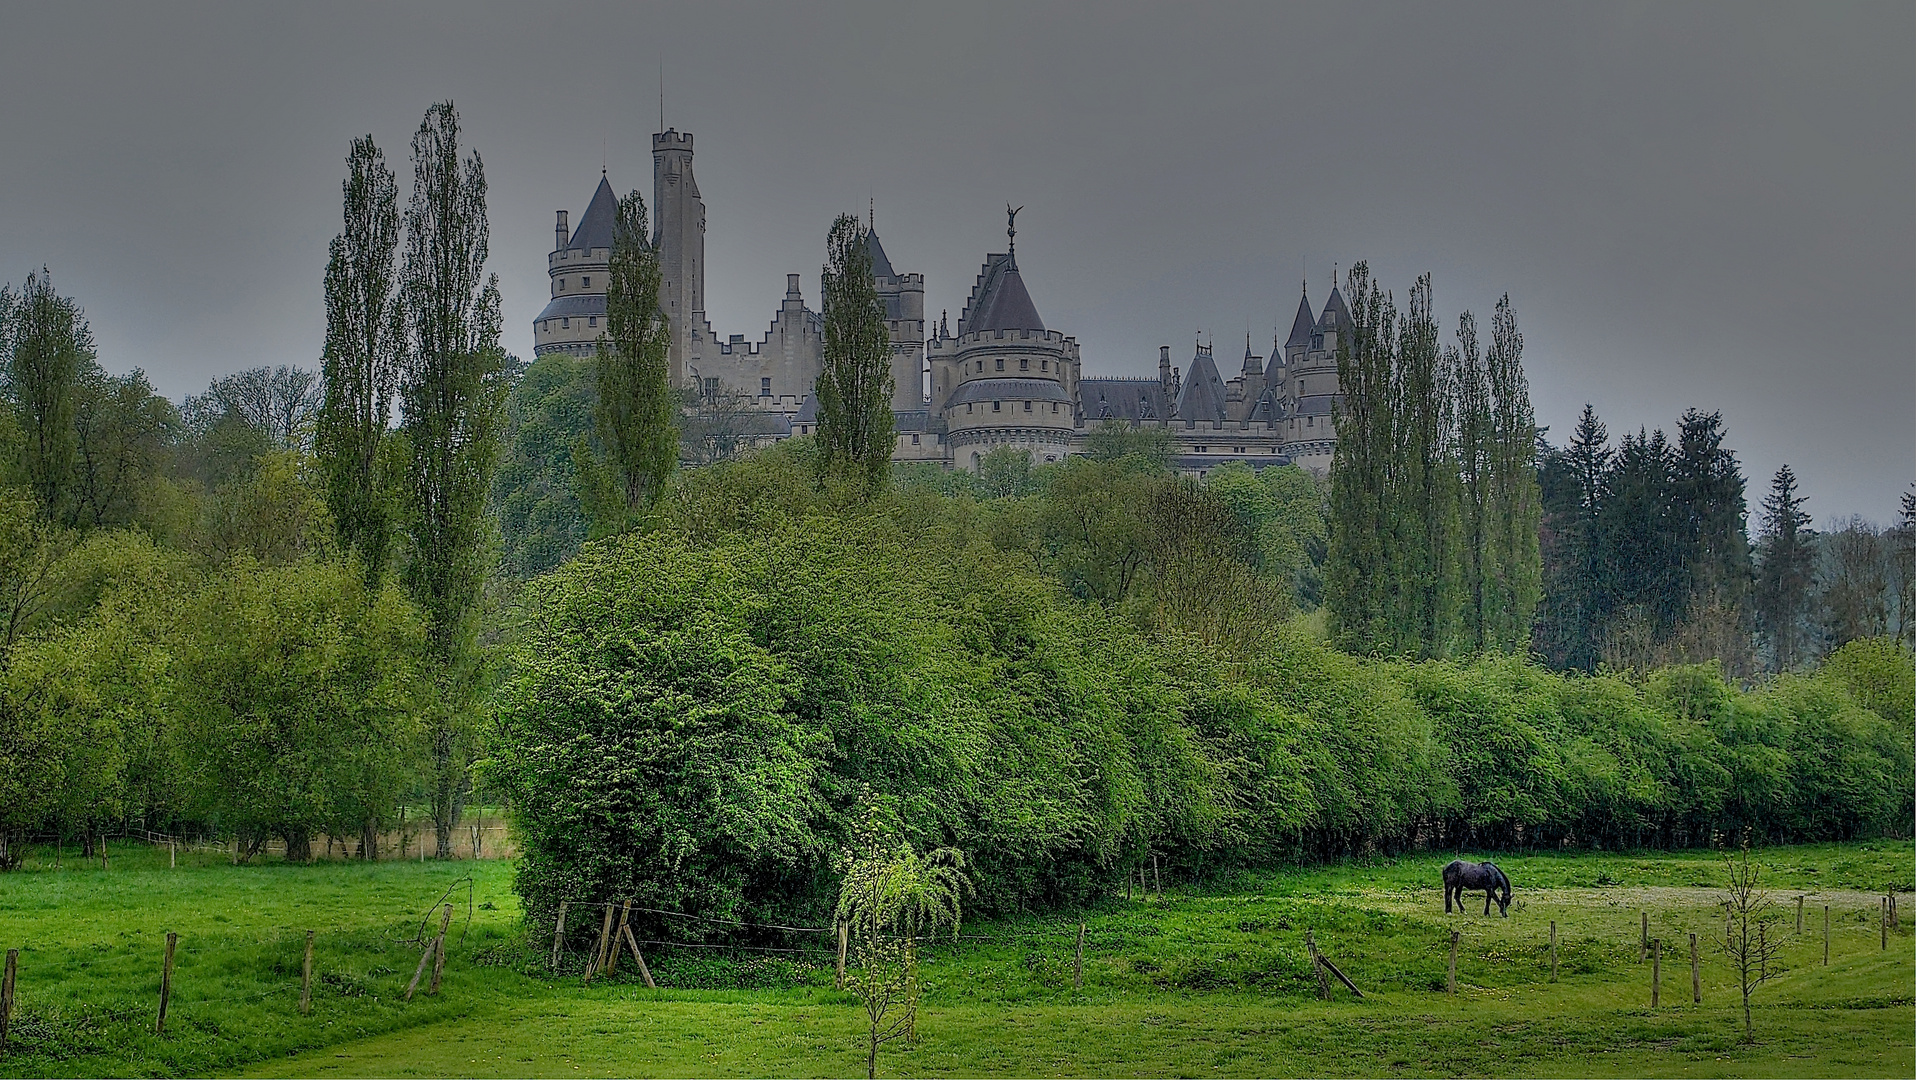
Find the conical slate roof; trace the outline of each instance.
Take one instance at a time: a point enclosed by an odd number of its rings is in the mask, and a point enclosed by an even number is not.
[[[1223,420],[1227,418],[1225,387],[1209,350],[1198,350],[1186,374],[1177,404],[1176,417],[1181,420]]]
[[[874,230],[869,230],[866,236],[866,243],[871,256],[873,276],[877,278],[895,278],[897,275]]]
[[[1012,255],[1005,253],[989,255],[960,320],[959,334],[1002,330],[1025,330],[1043,332],[1045,327],[1024,285]]]
[[[1349,310],[1339,290],[1335,286],[1328,299],[1320,319],[1320,324],[1341,334],[1348,333],[1352,323]]]
[[[606,177],[604,174],[567,247],[571,250],[589,251],[596,248],[608,249],[612,247],[618,200]]]
[[[1315,323],[1307,292],[1300,299],[1300,304],[1294,319],[1293,327],[1285,346],[1287,348],[1309,346]]]

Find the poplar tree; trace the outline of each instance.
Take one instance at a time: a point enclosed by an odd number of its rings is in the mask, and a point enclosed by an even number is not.
[[[828,261],[822,272],[824,339],[823,365],[816,388],[819,411],[818,438],[821,466],[826,474],[859,480],[876,487],[885,478],[895,441],[891,403],[893,383],[890,367],[891,343],[883,306],[876,292],[864,225],[854,215],[839,215],[828,236]]]
[[[1486,606],[1479,647],[1517,653],[1527,648],[1541,597],[1541,554],[1540,550],[1541,496],[1537,470],[1537,427],[1522,363],[1523,341],[1508,294],[1499,299],[1492,321],[1492,339],[1485,360],[1490,410],[1489,437],[1486,441],[1488,486],[1486,544],[1489,551],[1487,581],[1492,598]]]
[[[1804,533],[1812,518],[1801,509],[1807,498],[1797,494],[1797,479],[1786,463],[1775,474],[1770,491],[1762,503],[1763,518],[1756,592],[1756,606],[1759,628],[1770,645],[1772,669],[1779,672],[1792,670],[1801,662],[1813,571],[1813,552]]]
[[[1392,406],[1393,361],[1397,316],[1395,305],[1370,276],[1367,263],[1359,262],[1347,273],[1346,290],[1352,325],[1338,331],[1337,352],[1340,394],[1332,409],[1338,447],[1330,469],[1330,522],[1325,574],[1326,607],[1331,633],[1339,646],[1354,653],[1386,650],[1392,642],[1392,576],[1389,564],[1391,473],[1396,412]]]
[[[1396,439],[1391,456],[1394,476],[1387,509],[1394,522],[1391,566],[1396,608],[1390,651],[1429,657],[1447,655],[1457,638],[1457,466],[1452,451],[1452,399],[1440,362],[1431,277],[1425,273],[1412,288],[1407,316],[1401,323],[1392,398]]]
[[[26,479],[43,512],[57,520],[63,517],[71,496],[78,445],[76,421],[84,379],[95,358],[91,329],[77,303],[57,293],[44,266],[38,275],[29,275],[19,294],[8,293],[0,305],[6,316],[0,323],[0,352],[4,352],[6,383],[16,409],[23,442]]]
[[[676,402],[670,382],[668,362],[669,328],[659,301],[661,272],[657,250],[650,241],[647,210],[641,195],[635,190],[620,201],[615,221],[607,296],[607,334],[599,340],[595,358],[597,400],[594,411],[597,431],[607,459],[602,464],[584,447],[574,453],[581,466],[581,489],[598,536],[622,531],[636,514],[653,504],[677,464]]]
[[[484,509],[497,458],[506,379],[500,345],[500,298],[496,275],[482,278],[488,239],[485,178],[479,154],[459,157],[457,112],[450,101],[432,105],[413,139],[414,186],[405,216],[405,251],[399,294],[405,337],[400,395],[406,444],[405,529],[411,547],[403,580],[426,616],[428,653],[438,668],[439,702],[431,723],[432,774],[429,783],[439,858],[450,856],[451,832],[459,817],[468,784],[469,724],[475,694],[475,617],[492,550]]]
[[[1494,441],[1490,383],[1481,357],[1474,313],[1465,310],[1459,317],[1456,345],[1447,350],[1445,364],[1455,420],[1455,448],[1459,481],[1461,629],[1465,642],[1474,653],[1489,649],[1493,636],[1495,590],[1489,579],[1495,572],[1491,538],[1499,532],[1493,520],[1492,452]]]
[[[383,154],[369,136],[353,140],[347,160],[348,174],[342,184],[344,229],[331,243],[324,285],[327,325],[322,357],[322,389],[314,442],[340,546],[356,554],[368,582],[376,582],[385,570],[391,545],[395,506],[382,460],[392,403],[399,377],[404,326],[399,323],[395,292],[395,254],[399,237],[396,177],[386,166]]]

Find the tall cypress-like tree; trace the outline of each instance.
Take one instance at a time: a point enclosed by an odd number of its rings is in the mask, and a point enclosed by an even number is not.
[[[669,328],[659,301],[661,273],[658,254],[650,240],[647,207],[636,190],[620,201],[615,219],[607,298],[607,334],[599,341],[595,361],[597,400],[594,411],[598,436],[609,460],[599,464],[583,446],[574,453],[581,466],[581,487],[597,536],[618,532],[658,497],[678,461],[677,410],[668,370]]]
[[[1325,601],[1331,633],[1341,648],[1355,652],[1389,651],[1395,647],[1393,577],[1390,564],[1393,527],[1391,489],[1394,436],[1393,377],[1397,315],[1395,304],[1370,276],[1367,263],[1359,262],[1346,274],[1346,291],[1352,326],[1339,329],[1336,345],[1340,393],[1332,411],[1338,446],[1330,470],[1329,542],[1325,567]]]
[[[1407,315],[1400,326],[1396,376],[1393,381],[1393,429],[1399,437],[1391,455],[1395,481],[1390,487],[1389,509],[1394,520],[1394,594],[1398,600],[1391,651],[1429,657],[1448,655],[1458,638],[1457,465],[1452,452],[1452,395],[1445,383],[1440,358],[1431,277],[1425,273],[1413,286]]]
[[[1763,501],[1763,530],[1759,548],[1761,558],[1757,575],[1756,606],[1759,628],[1770,645],[1772,671],[1793,670],[1803,659],[1814,559],[1806,531],[1812,517],[1801,509],[1807,498],[1797,495],[1797,479],[1786,463],[1775,474],[1770,492]]]
[[[1493,517],[1492,459],[1494,440],[1491,387],[1480,353],[1474,314],[1466,310],[1459,317],[1457,344],[1446,351],[1447,380],[1453,400],[1455,447],[1459,478],[1461,623],[1464,640],[1474,652],[1490,649],[1494,634],[1496,591],[1491,580],[1495,572],[1491,538],[1498,533]]]
[[[91,330],[78,304],[56,293],[46,268],[37,275],[29,275],[19,295],[9,295],[6,318],[0,326],[0,351],[4,351],[6,382],[16,409],[23,438],[26,478],[43,511],[56,520],[64,519],[70,502],[78,445],[76,421],[84,377],[95,360]]]
[[[413,140],[414,186],[405,216],[405,256],[400,281],[400,301],[406,332],[404,372],[400,392],[407,453],[405,528],[411,545],[404,581],[427,617],[427,648],[439,667],[440,693],[431,736],[433,771],[429,784],[440,858],[450,856],[451,838],[468,786],[469,725],[475,690],[475,617],[492,552],[484,507],[497,457],[505,384],[496,275],[483,278],[488,238],[485,179],[479,154],[459,157],[457,112],[450,101],[430,108]]]
[[[353,140],[347,160],[348,174],[342,185],[344,230],[332,241],[325,279],[326,335],[322,358],[322,394],[314,446],[325,480],[326,498],[342,548],[356,554],[368,581],[377,581],[386,567],[394,527],[393,491],[381,457],[401,364],[401,340],[406,328],[398,322],[395,300],[395,254],[399,238],[396,179],[370,136]]]
[[[1489,402],[1489,437],[1485,441],[1488,483],[1485,576],[1491,597],[1483,619],[1483,646],[1513,653],[1527,647],[1541,597],[1541,562],[1540,541],[1541,495],[1538,477],[1536,422],[1522,363],[1523,341],[1508,294],[1499,299],[1492,323],[1492,341],[1485,360]]]
[[[895,442],[891,404],[893,385],[890,365],[891,345],[883,305],[877,296],[864,226],[855,215],[839,215],[828,236],[828,261],[822,272],[824,339],[823,364],[816,389],[819,411],[818,436],[821,464],[826,473],[877,485],[884,481]]]

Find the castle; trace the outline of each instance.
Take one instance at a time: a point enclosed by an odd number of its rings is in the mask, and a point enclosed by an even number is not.
[[[1002,446],[1024,450],[1039,464],[1085,451],[1088,434],[1106,422],[1168,430],[1179,471],[1198,475],[1231,460],[1258,467],[1292,463],[1327,472],[1335,443],[1330,410],[1338,395],[1337,342],[1350,328],[1349,311],[1335,286],[1320,312],[1302,296],[1287,338],[1273,341],[1269,361],[1253,352],[1248,335],[1240,372],[1226,380],[1208,345],[1198,344],[1188,365],[1173,365],[1168,345],[1159,348],[1157,378],[1084,377],[1076,338],[1046,327],[1017,267],[1015,211],[1008,212],[1007,251],[987,255],[955,327],[925,318],[923,274],[897,272],[874,230],[867,233],[876,290],[885,308],[892,344],[894,460],[976,470],[984,454]],[[669,129],[653,136],[655,243],[661,260],[661,305],[671,327],[670,378],[722,415],[734,445],[762,445],[815,431],[817,410],[813,390],[823,359],[822,321],[801,296],[798,273],[788,273],[786,293],[762,339],[717,335],[707,319],[703,294],[706,212],[693,172],[693,135]],[[576,229],[568,229],[568,211],[558,210],[550,263],[551,301],[533,322],[534,353],[592,354],[602,332],[617,197],[604,174]]]

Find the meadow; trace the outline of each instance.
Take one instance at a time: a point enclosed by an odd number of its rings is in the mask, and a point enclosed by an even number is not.
[[[881,1075],[1909,1075],[1916,1070],[1916,958],[1909,917],[1882,948],[1877,898],[1916,878],[1916,848],[1905,840],[1770,848],[1756,854],[1788,939],[1783,975],[1756,992],[1754,1043],[1744,1043],[1732,971],[1707,943],[1720,927],[1721,852],[1551,854],[1498,858],[1518,887],[1509,918],[1442,912],[1437,855],[1345,861],[1111,897],[1083,910],[965,922],[963,940],[926,949],[918,1042],[881,1051]],[[23,870],[0,876],[0,945],[21,950],[15,1014],[0,1075],[851,1075],[862,1071],[862,1014],[851,994],[833,990],[830,945],[815,935],[759,936],[756,950],[646,947],[659,990],[644,989],[631,966],[582,986],[575,954],[560,975],[546,970],[551,933],[523,924],[506,860],[232,865],[219,853],[185,852],[171,869],[166,850],[130,845],[114,850],[109,870],[35,850]],[[442,899],[454,905],[443,988],[402,1001],[429,908]],[[1366,994],[1319,999],[1303,943],[1306,932]],[[165,932],[180,934],[167,1032],[153,1032]],[[1660,1009],[1650,1009],[1650,964],[1639,959],[1642,912],[1664,947]],[[312,1012],[298,1012],[305,930],[316,930]],[[1688,934],[1701,940],[1701,1006],[1691,1003]],[[1450,929],[1460,931],[1456,996],[1445,993]],[[1082,990],[1074,988],[1074,950],[1079,925],[1086,927]],[[1822,905],[1832,910],[1830,964],[1822,965]],[[1558,923],[1557,979],[1551,982],[1547,929]],[[1794,934],[1795,896],[1805,896],[1805,933]]]

